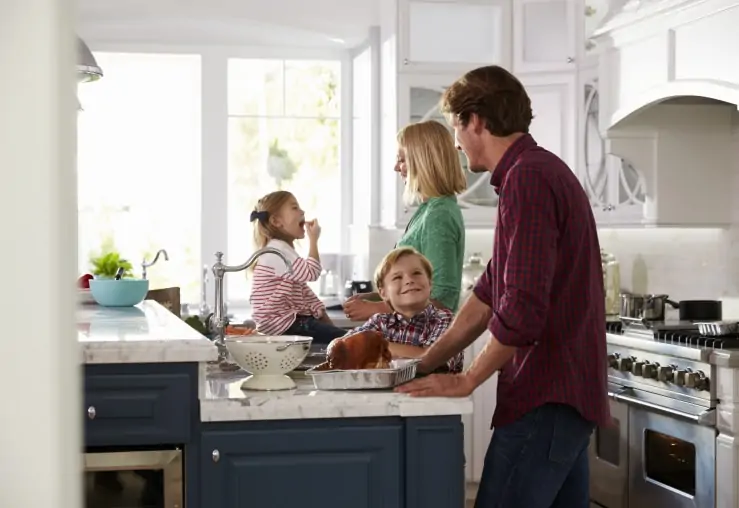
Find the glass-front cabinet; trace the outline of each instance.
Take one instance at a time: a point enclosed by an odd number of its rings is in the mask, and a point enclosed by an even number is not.
[[[580,82],[581,114],[580,118],[578,174],[591,203],[596,220],[602,225],[637,224],[643,220],[646,195],[646,184],[643,176],[630,161],[607,153],[606,139],[599,129],[600,98],[597,68],[581,71]]]
[[[400,81],[398,106],[399,114],[399,123],[401,127],[406,124],[429,120],[437,121],[447,126],[453,136],[453,130],[448,124],[439,109],[439,103],[444,91],[457,77],[451,77],[430,75],[412,75],[402,77]],[[468,171],[468,160],[461,150],[459,154],[461,164],[467,176],[467,190],[458,197],[458,201],[463,210],[466,225],[474,227],[489,226],[494,225],[498,199],[497,195],[489,183],[490,173],[475,174]],[[402,202],[402,190],[399,195],[400,224],[406,224],[413,213],[413,207],[405,206]]]
[[[567,75],[556,77],[528,77],[523,80],[534,106],[534,117],[530,132],[539,143],[558,155],[573,168],[575,162],[576,120],[574,104],[576,95],[575,79]],[[400,76],[398,92],[398,126],[426,120],[434,120],[448,125],[439,108],[439,102],[445,89],[456,79],[458,75],[419,74]],[[469,172],[466,156],[460,151],[460,161],[467,175],[467,190],[458,197],[467,228],[488,228],[495,225],[497,213],[498,197],[490,183],[490,172],[476,174]],[[397,222],[399,226],[406,225],[413,213],[413,208],[404,205],[402,201],[402,184],[399,180],[397,197],[399,216]]]

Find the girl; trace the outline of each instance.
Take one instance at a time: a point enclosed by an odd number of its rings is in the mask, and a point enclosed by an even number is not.
[[[270,335],[299,335],[312,337],[316,344],[327,344],[333,339],[344,335],[345,331],[334,326],[326,312],[325,306],[308,286],[306,282],[317,280],[322,270],[317,245],[321,230],[317,220],[306,221],[304,212],[293,195],[286,191],[276,191],[265,196],[259,200],[250,218],[254,225],[254,238],[258,248],[270,247],[280,250],[292,264],[292,273],[288,273],[283,261],[275,254],[266,254],[260,257],[255,265],[252,292],[250,298],[258,331]],[[309,240],[308,258],[300,258],[294,247],[294,240],[305,238],[306,232]]]

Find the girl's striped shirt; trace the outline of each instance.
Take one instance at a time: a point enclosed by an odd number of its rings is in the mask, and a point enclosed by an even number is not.
[[[320,263],[314,259],[300,257],[294,248],[282,240],[273,239],[266,245],[282,252],[292,265],[292,273],[288,273],[284,261],[274,254],[265,254],[258,259],[253,274],[253,281],[250,301],[253,311],[253,317],[257,324],[257,330],[261,333],[272,335],[279,335],[289,328],[295,320],[297,315],[311,315],[318,318],[325,312],[325,306],[308,286],[306,282],[318,280],[322,270]]]

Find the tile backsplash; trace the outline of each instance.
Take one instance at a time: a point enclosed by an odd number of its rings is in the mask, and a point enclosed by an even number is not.
[[[702,228],[600,229],[599,234],[602,248],[616,256],[620,265],[622,288],[636,292],[665,293],[674,299],[713,299],[727,297],[739,297],[739,227],[728,229]],[[367,253],[357,257],[354,269],[355,279],[370,276],[384,254],[392,248],[402,232],[398,230],[371,228],[368,233],[358,233],[354,238],[360,238],[355,252]],[[493,239],[493,230],[467,230],[465,251],[469,254],[480,251],[485,258],[490,255]]]

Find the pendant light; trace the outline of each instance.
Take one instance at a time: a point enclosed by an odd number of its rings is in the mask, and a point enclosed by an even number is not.
[[[97,80],[103,76],[103,73],[101,69],[98,65],[92,53],[89,48],[82,39],[78,37],[77,40],[78,44],[77,61],[78,82],[89,82]]]

